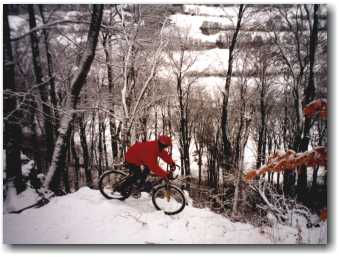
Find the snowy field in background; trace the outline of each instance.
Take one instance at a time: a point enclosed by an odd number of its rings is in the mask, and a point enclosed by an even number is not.
[[[4,214],[3,221],[3,236],[5,244],[130,244],[293,244],[300,243],[323,244],[327,242],[327,223],[320,223],[320,227],[308,229],[302,221],[295,227],[291,227],[276,225],[272,227],[255,227],[249,224],[234,223],[221,215],[216,214],[207,209],[199,209],[188,205],[179,215],[168,216],[155,209],[148,194],[144,193],[140,199],[128,199],[124,202],[106,200],[98,191],[83,187],[79,191],[65,196],[53,198],[50,203],[40,209],[30,209],[20,214]]]

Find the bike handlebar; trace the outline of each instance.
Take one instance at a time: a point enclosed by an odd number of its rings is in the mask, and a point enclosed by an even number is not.
[[[168,178],[169,180],[173,180],[177,179],[179,175],[174,176],[176,177]],[[181,167],[178,165],[176,163],[175,166],[179,168],[180,171]],[[173,173],[173,171],[169,170],[167,171]]]

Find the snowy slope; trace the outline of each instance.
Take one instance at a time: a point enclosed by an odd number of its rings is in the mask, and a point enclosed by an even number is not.
[[[199,243],[208,244],[259,244],[286,243],[293,244],[301,241],[297,229],[292,227],[256,228],[248,224],[234,223],[222,216],[205,209],[198,209],[188,205],[181,214],[173,216],[168,216],[156,210],[153,206],[150,197],[144,193],[140,199],[128,199],[124,202],[105,200],[98,191],[84,187],[75,193],[52,199],[49,204],[39,209],[31,209],[19,214],[4,214],[3,222],[4,226],[4,243],[11,244],[79,244],[83,243],[104,244],[124,244],[128,243],[139,244],[195,244]],[[301,243],[326,243],[326,223],[319,228],[308,229],[304,228],[299,234],[302,239]]]

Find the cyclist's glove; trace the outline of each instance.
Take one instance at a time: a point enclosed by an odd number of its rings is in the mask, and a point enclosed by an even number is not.
[[[170,165],[170,171],[173,172],[176,170],[176,165],[174,163]]]
[[[172,178],[173,180],[173,173],[172,172],[168,172],[167,175],[167,179],[171,180]]]

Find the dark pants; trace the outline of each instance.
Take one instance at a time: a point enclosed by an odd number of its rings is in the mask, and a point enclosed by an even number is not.
[[[129,170],[132,175],[126,180],[125,185],[130,185],[134,184],[138,186],[140,189],[145,182],[145,181],[149,173],[149,169],[145,166],[144,170],[141,170],[141,167],[136,165],[131,164],[127,164],[127,166]]]

